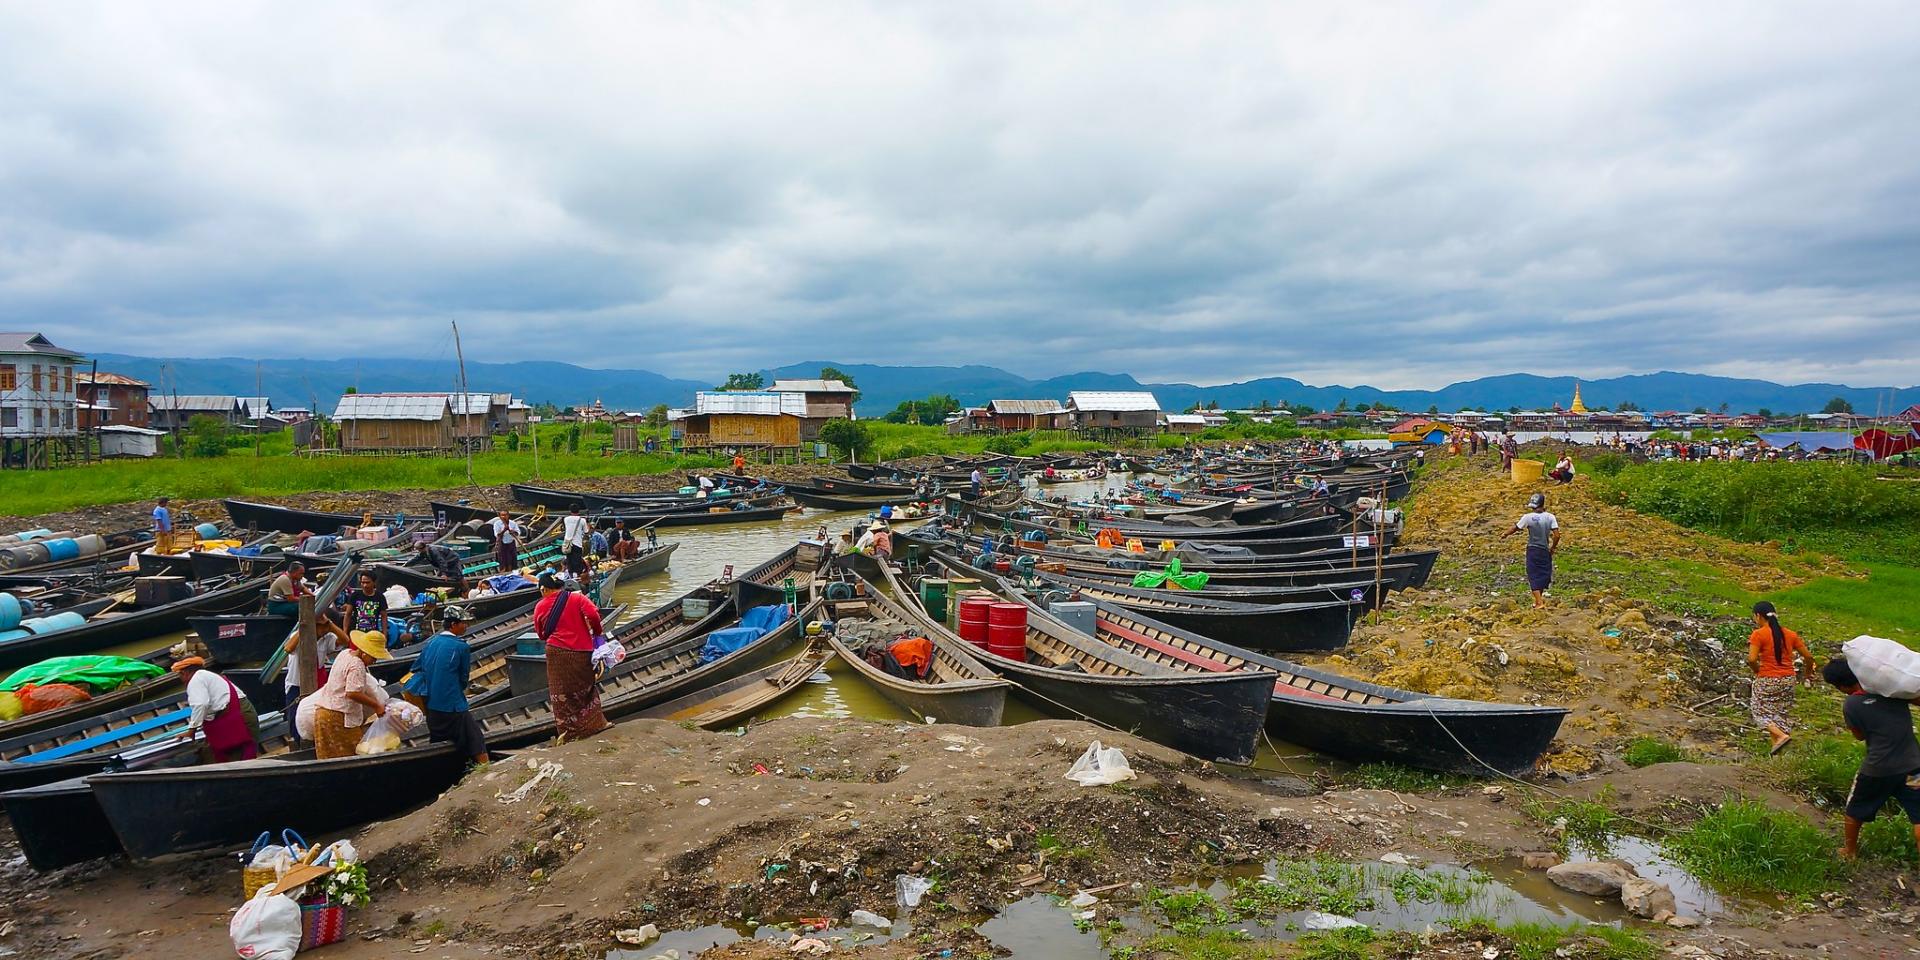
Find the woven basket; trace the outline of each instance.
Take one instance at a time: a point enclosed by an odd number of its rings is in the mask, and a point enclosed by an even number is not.
[[[300,947],[301,951],[340,942],[345,939],[345,907],[329,899],[324,895],[302,898],[300,904],[302,932]]]
[[[244,856],[242,873],[243,893],[245,899],[250,900],[263,887],[277,879],[277,871],[272,867],[253,867],[248,865],[260,851],[271,843],[271,832],[263,832]]]

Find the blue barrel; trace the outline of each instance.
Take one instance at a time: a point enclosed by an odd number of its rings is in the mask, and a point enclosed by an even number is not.
[[[197,537],[204,540],[217,539],[220,534],[220,530],[218,526],[212,523],[202,523],[194,526],[194,531]]]
[[[0,643],[38,635],[43,635],[84,625],[87,621],[79,614],[68,611],[64,611],[48,617],[29,619],[19,624],[19,628],[0,631]]]
[[[26,613],[30,612],[30,604],[8,593],[0,593],[0,630],[11,630],[18,627]]]
[[[35,529],[17,532],[14,536],[23,542],[30,541],[47,537],[51,535],[53,531],[46,528]]]
[[[61,538],[47,541],[46,544],[50,559],[54,561],[63,561],[77,558],[80,554],[79,544],[73,538]]]

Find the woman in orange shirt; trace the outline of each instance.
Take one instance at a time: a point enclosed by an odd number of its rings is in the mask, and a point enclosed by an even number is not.
[[[1753,606],[1753,618],[1758,626],[1750,635],[1747,662],[1754,675],[1750,700],[1750,711],[1754,720],[1765,729],[1772,741],[1770,752],[1776,754],[1793,738],[1787,727],[1789,714],[1794,702],[1794,686],[1799,679],[1810,682],[1817,668],[1814,658],[1798,634],[1781,626],[1774,605],[1761,600]]]

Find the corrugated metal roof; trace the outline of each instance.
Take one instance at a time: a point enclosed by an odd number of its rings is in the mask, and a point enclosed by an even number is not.
[[[796,393],[724,391],[724,392],[697,392],[695,414],[739,414],[770,415],[787,414],[804,417],[807,411],[804,395]]]
[[[270,399],[266,397],[241,397],[237,399],[241,406],[245,417],[249,419],[258,420],[270,415],[272,411]]]
[[[238,398],[232,396],[214,395],[178,395],[161,394],[149,396],[148,403],[153,410],[211,411],[216,410],[225,413],[233,411],[238,405]]]
[[[99,432],[133,434],[152,436],[162,436],[167,435],[165,431],[151,429],[128,425],[107,425],[96,428]]]
[[[75,378],[77,383],[97,383],[110,386],[150,387],[148,383],[126,376],[109,372],[101,372],[97,374],[76,372]]]
[[[1050,400],[991,400],[988,405],[989,409],[996,413],[1041,415],[1062,413],[1066,410],[1058,401]]]
[[[1169,425],[1204,425],[1208,422],[1205,416],[1197,414],[1166,414],[1165,419]]]
[[[1069,395],[1069,404],[1075,409],[1082,411],[1121,412],[1154,412],[1160,409],[1158,400],[1149,392],[1073,391]]]
[[[366,420],[409,420],[422,421],[439,420],[449,410],[449,401],[445,395],[408,395],[348,394],[342,396],[333,414],[335,420],[361,419]]]
[[[839,392],[852,393],[857,391],[842,381],[819,379],[795,379],[793,380],[776,380],[769,389],[773,392]]]
[[[0,332],[0,353],[23,353],[65,357],[78,359],[85,355],[78,352],[62,348],[50,342],[41,334],[30,332]]]

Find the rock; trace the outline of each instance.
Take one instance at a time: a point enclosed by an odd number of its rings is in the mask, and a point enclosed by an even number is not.
[[[1410,865],[1410,861],[1404,854],[1397,852],[1390,852],[1383,855],[1379,858],[1381,862],[1396,865],[1405,866]]]
[[[1619,891],[1622,904],[1628,911],[1641,918],[1652,918],[1661,913],[1677,913],[1677,905],[1672,890],[1665,884],[1639,877],[1634,875],[1622,883]]]
[[[1547,870],[1548,879],[1556,885],[1575,892],[1600,897],[1612,897],[1618,895],[1626,882],[1637,877],[1633,872],[1615,863],[1595,861],[1577,861],[1556,865]]]
[[[1550,851],[1536,851],[1523,853],[1522,858],[1524,868],[1534,870],[1546,870],[1559,865],[1563,862],[1557,853]]]
[[[1680,929],[1686,929],[1700,926],[1702,922],[1699,918],[1676,915],[1667,918],[1663,921],[1667,926]]]
[[[882,929],[891,929],[892,921],[875,913],[864,910],[853,910],[850,914],[849,918],[852,923]]]

